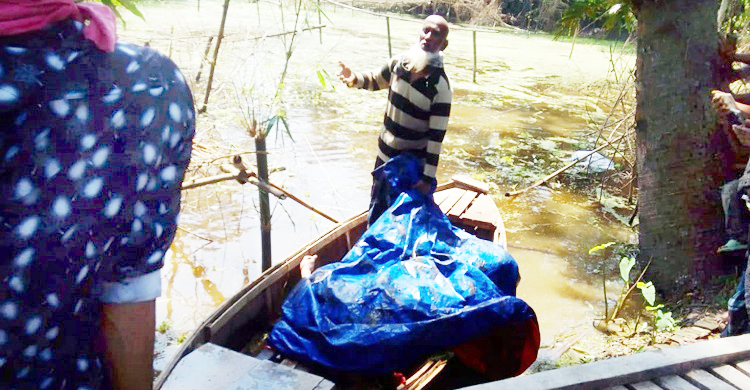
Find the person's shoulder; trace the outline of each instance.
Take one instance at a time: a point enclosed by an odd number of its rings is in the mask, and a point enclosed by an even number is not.
[[[126,74],[132,74],[142,72],[147,69],[151,71],[158,70],[173,72],[179,72],[178,68],[171,59],[167,57],[147,46],[140,46],[123,42],[117,42],[114,52],[108,54],[110,63],[117,68],[122,68]],[[182,78],[181,72],[179,77]]]
[[[114,52],[108,53],[105,65],[108,69],[103,81],[109,78],[119,85],[128,86],[129,91],[135,96],[140,96],[147,91],[150,96],[166,101],[177,99],[187,105],[193,106],[192,97],[188,83],[183,74],[175,63],[169,58],[149,47],[118,42]]]
[[[388,68],[393,72],[395,72],[396,68],[401,64],[403,63],[404,59],[403,55],[402,54],[398,54],[391,57],[390,57],[387,63]]]
[[[433,76],[438,80],[435,84],[436,88],[439,93],[442,92],[452,93],[452,89],[451,82],[449,77],[442,66],[440,67],[432,67]]]

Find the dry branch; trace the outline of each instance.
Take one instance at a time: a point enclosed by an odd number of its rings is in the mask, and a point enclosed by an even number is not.
[[[611,144],[620,140],[631,134],[631,132],[626,132],[616,140],[603,144],[587,154],[583,156],[578,160],[572,162],[552,173],[536,182],[530,186],[523,189],[511,192],[508,192],[504,195],[507,197],[514,197],[521,194],[526,192],[531,189],[543,184],[551,179],[555,177],[574,166],[582,163],[585,159],[608,146],[612,146]]]

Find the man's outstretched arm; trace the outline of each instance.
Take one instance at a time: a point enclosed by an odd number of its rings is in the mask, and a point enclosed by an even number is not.
[[[355,72],[342,62],[339,62],[341,69],[338,75],[341,81],[350,87],[354,87],[373,91],[388,88],[391,77],[391,70],[395,64],[393,58],[389,63],[379,69],[363,73]]]

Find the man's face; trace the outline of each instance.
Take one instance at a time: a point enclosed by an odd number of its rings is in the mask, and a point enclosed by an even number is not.
[[[420,33],[419,44],[422,49],[428,52],[437,53],[443,49],[447,36],[448,30],[448,26],[430,17],[425,20]]]

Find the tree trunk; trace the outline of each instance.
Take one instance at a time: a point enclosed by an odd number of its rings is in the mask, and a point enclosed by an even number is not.
[[[653,260],[649,276],[660,290],[678,294],[720,271],[720,261],[715,252],[723,239],[722,212],[718,189],[724,180],[726,160],[714,157],[725,153],[723,140],[715,128],[715,117],[710,105],[710,90],[716,85],[717,29],[716,15],[718,4],[715,0],[645,0],[636,2],[638,26],[637,71],[637,105],[636,122],[639,183],[641,260]]]

